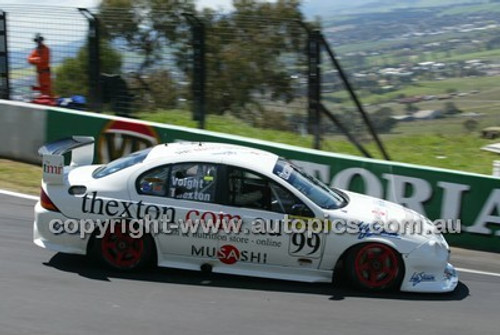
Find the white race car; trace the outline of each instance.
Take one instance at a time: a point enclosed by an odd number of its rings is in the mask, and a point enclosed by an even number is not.
[[[34,241],[36,245],[59,252],[94,255],[107,265],[120,270],[132,270],[150,264],[166,267],[310,282],[331,282],[335,271],[341,271],[346,278],[360,288],[376,290],[396,289],[415,292],[448,292],[454,290],[458,282],[456,271],[448,262],[450,250],[441,233],[432,233],[432,223],[420,214],[396,204],[356,193],[330,188],[284,159],[272,153],[242,146],[214,143],[168,143],[145,149],[103,165],[92,165],[94,154],[94,138],[77,136],[44,145],[38,152],[43,156],[43,176],[40,200],[35,206]],[[389,229],[390,222],[419,222],[425,229],[420,233]],[[66,166],[65,159],[70,153],[72,162]]]

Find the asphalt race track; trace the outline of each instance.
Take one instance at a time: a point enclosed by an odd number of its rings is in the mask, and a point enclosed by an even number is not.
[[[32,241],[33,200],[9,196],[0,194],[0,334],[65,334],[218,334],[314,334],[403,334],[407,335],[438,334],[500,334],[500,274],[500,255],[456,250],[451,263],[460,268],[491,272],[494,274],[478,274],[460,271],[460,285],[454,293],[441,295],[417,294],[364,294],[338,285],[299,283],[224,275],[202,275],[201,273],[168,269],[156,269],[140,274],[125,274],[109,272],[94,265],[84,257],[53,253],[35,246]]]

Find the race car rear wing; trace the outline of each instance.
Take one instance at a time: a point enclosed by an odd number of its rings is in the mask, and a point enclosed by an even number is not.
[[[92,164],[94,155],[94,143],[95,141],[93,137],[73,136],[74,137],[67,138],[50,143],[43,146],[38,150],[38,154],[43,157],[43,180],[49,184],[63,184],[64,180],[64,154],[70,152],[71,152],[71,160],[70,167],[74,167]]]

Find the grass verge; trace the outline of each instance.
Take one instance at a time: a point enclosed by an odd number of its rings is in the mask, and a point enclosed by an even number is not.
[[[42,178],[42,170],[40,166],[7,160],[5,159],[0,159],[0,189],[2,189],[19,192],[35,195],[39,195],[41,176]]]

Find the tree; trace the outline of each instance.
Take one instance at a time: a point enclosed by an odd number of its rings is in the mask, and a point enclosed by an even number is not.
[[[136,92],[135,101],[140,104],[141,109],[146,110],[153,110],[157,108],[171,109],[176,107],[179,91],[176,84],[168,71],[164,70],[159,70],[146,76],[139,76],[136,74],[129,79],[129,86],[133,88]]]
[[[417,106],[410,102],[411,103],[406,103],[405,107],[406,113],[411,115],[414,112],[418,111],[419,109]]]
[[[68,58],[64,60],[61,66],[56,69],[54,84],[56,94],[63,96],[81,95],[89,97],[88,56],[88,47],[86,45],[82,47],[74,58]],[[101,56],[101,71],[108,73],[119,73],[122,63],[120,54],[115,51],[107,41],[103,39],[100,44]]]
[[[110,39],[125,42],[130,49],[139,53],[143,57],[137,71],[142,74],[162,60],[165,48],[188,36],[183,26],[186,21],[184,14],[195,12],[194,0],[177,1],[173,0],[103,0],[99,9],[99,14],[102,24],[104,36]]]
[[[489,50],[497,49],[500,48],[500,37],[496,36],[487,41],[486,45],[486,49]],[[499,1],[500,3],[500,0]]]
[[[304,67],[305,30],[297,23],[303,21],[299,0],[280,0],[270,3],[253,0],[233,0],[235,10],[229,14],[219,15],[208,9],[197,13],[193,1],[151,0],[103,0],[100,12],[106,23],[106,35],[113,39],[124,41],[129,48],[135,50],[143,57],[137,75],[147,75],[160,69],[171,72],[181,70],[188,82],[192,82],[192,66],[189,55],[193,51],[184,13],[192,13],[206,25],[206,93],[206,112],[220,114],[229,111],[240,117],[254,120],[267,112],[261,101],[280,101],[289,104],[294,98],[294,89],[289,68]],[[168,67],[162,61],[167,51],[176,56],[176,68]],[[292,61],[287,56],[291,54],[301,55]]]
[[[444,114],[449,115],[458,114],[463,112],[463,111],[456,107],[456,105],[452,102],[446,102],[444,106]]]
[[[469,132],[476,130],[479,124],[479,123],[477,120],[473,119],[468,119],[463,122],[463,124],[464,128]]]
[[[376,131],[379,132],[390,132],[392,128],[396,125],[397,121],[393,117],[395,112],[391,108],[387,107],[383,107],[371,114],[370,118]]]
[[[281,57],[288,53],[302,53],[304,38],[303,29],[293,20],[302,20],[298,2],[288,1],[279,1],[275,3],[261,3],[254,1],[234,1],[235,13],[229,17],[215,19],[211,16],[207,41],[208,77],[213,79],[208,81],[208,85],[211,92],[219,92],[209,97],[207,109],[219,114],[229,110],[242,117],[256,111],[258,115],[266,112],[259,100],[280,100],[288,103],[292,101],[294,96],[290,74],[286,71],[287,65]]]

